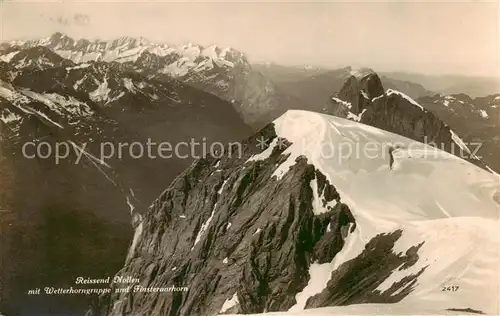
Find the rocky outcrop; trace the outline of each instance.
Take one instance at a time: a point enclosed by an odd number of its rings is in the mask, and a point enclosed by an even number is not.
[[[451,145],[454,143],[451,137],[450,128],[431,112],[425,110],[417,106],[410,100],[397,93],[389,93],[370,102],[370,105],[362,116],[360,122],[399,134],[400,135],[422,142],[444,144],[446,151],[451,151]]]
[[[402,235],[402,230],[398,230],[388,234],[382,234],[375,237],[367,243],[363,252],[354,260],[346,262],[333,272],[325,290],[308,299],[306,303],[306,308],[311,308],[331,306],[339,306],[355,304],[372,303],[396,303],[409,294],[417,281],[418,276],[424,272],[425,268],[395,283],[388,289],[382,292],[376,289],[382,284],[385,279],[389,277],[392,271],[400,267],[400,270],[409,269],[418,259],[418,250],[423,244],[412,247],[407,250],[405,254],[395,254],[392,250],[396,242]]]
[[[346,118],[398,134],[417,141],[431,145],[460,157],[483,168],[487,167],[476,155],[473,149],[468,147],[450,127],[434,113],[430,111],[403,93],[390,89],[384,92],[384,88],[377,74],[369,72],[364,74],[350,77],[336,96],[332,98],[332,107],[327,111],[331,114]]]
[[[378,75],[372,72],[370,72],[362,77],[358,76],[351,76],[348,78],[338,94],[338,98],[351,104],[352,108],[352,112],[358,114],[362,112],[362,110],[366,108],[372,99],[381,95],[384,93],[384,89]]]

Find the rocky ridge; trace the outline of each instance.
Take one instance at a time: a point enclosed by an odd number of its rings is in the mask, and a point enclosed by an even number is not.
[[[434,145],[443,150],[465,159],[484,168],[488,167],[476,155],[476,150],[467,146],[464,142],[440,117],[411,98],[403,93],[392,89],[385,91],[381,81],[377,74],[371,71],[367,71],[350,77],[344,84],[338,93],[332,99],[332,106],[326,110],[327,113],[346,118],[398,134],[420,142]]]

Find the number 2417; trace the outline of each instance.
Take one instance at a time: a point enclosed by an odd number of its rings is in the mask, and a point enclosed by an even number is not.
[[[454,292],[458,291],[459,287],[458,285],[450,285],[448,286],[443,286],[441,289],[441,291],[446,292]]]

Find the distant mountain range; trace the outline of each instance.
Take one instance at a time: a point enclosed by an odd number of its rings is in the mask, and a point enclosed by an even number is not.
[[[473,97],[480,97],[500,93],[500,78],[496,77],[479,77],[460,75],[426,75],[410,73],[394,72],[384,72],[381,75],[400,80],[408,81],[420,84],[430,90],[438,93],[447,94],[458,94],[463,93]]]
[[[385,86],[392,89],[397,89],[414,98],[440,93],[445,94],[458,94],[463,93],[473,97],[480,97],[500,93],[500,78],[490,77],[479,77],[460,75],[427,75],[414,73],[398,72],[378,72]],[[343,73],[351,71],[350,67],[335,69],[331,69],[318,67],[296,66],[285,66],[272,63],[268,64],[257,64],[253,67],[262,72],[276,83],[282,83],[293,86],[293,82],[296,82],[298,87],[300,82],[313,79],[320,82],[326,79],[332,81]]]
[[[311,68],[289,67],[268,64],[266,65],[254,65],[254,67],[273,80],[280,89],[300,100],[304,106],[300,107],[324,113],[330,104],[331,97],[341,89],[344,84],[351,76],[357,72],[361,72],[372,71],[369,69],[356,69],[349,67],[333,70]],[[415,83],[393,79],[388,77],[381,77],[384,87],[401,91],[413,98],[434,95],[431,91],[426,90],[423,86]]]
[[[60,33],[56,33],[51,36],[43,39],[19,42],[3,43],[4,54],[0,59],[6,62],[12,62],[13,67],[22,67],[26,61],[21,57],[15,57],[20,52],[27,48],[46,47],[61,57],[74,63],[99,62],[108,62],[117,67],[142,74],[147,77],[170,82],[173,78],[216,95],[232,104],[250,126],[259,127],[264,125],[271,119],[283,113],[288,107],[297,108],[301,106],[299,100],[281,92],[270,80],[259,72],[253,70],[244,54],[231,48],[221,48],[217,46],[205,47],[191,43],[179,46],[172,46],[153,43],[142,38],[135,38],[125,37],[111,41],[90,41],[83,39],[76,41],[66,35]]]

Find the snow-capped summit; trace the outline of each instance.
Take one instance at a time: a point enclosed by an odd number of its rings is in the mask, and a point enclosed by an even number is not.
[[[89,40],[85,39],[75,40],[65,34],[58,32],[48,37],[36,40],[18,41],[3,44],[3,49],[17,47],[23,49],[38,46],[44,46],[49,48],[61,56],[71,60],[76,63],[92,61],[116,61],[121,63],[130,62],[135,62],[140,57],[142,53],[147,52],[169,60],[167,63],[165,70],[175,75],[186,72],[197,67],[201,61],[199,57],[207,57],[218,63],[233,66],[237,62],[246,62],[246,59],[242,53],[230,48],[221,49],[213,46],[206,48],[198,44],[190,42],[177,46],[152,42],[142,37],[137,38],[133,37],[125,36],[112,40]],[[185,71],[176,71],[174,64],[177,60],[172,60],[175,56],[183,61],[178,63],[186,67]]]
[[[245,142],[244,157],[209,158],[194,163],[163,192],[144,215],[141,229],[133,246],[134,255],[129,258],[119,273],[151,280],[147,286],[153,289],[168,286],[182,277],[182,283],[191,286],[177,306],[172,295],[154,296],[152,292],[121,293],[100,301],[99,308],[109,316],[122,315],[126,309],[133,314],[154,314],[159,310],[172,315],[211,315],[275,313],[279,315],[314,315],[317,307],[317,315],[342,314],[364,308],[367,315],[382,310],[411,314],[442,314],[454,310],[497,314],[499,253],[498,217],[500,206],[493,197],[500,189],[496,176],[443,151],[398,135],[356,122],[318,113],[295,110],[286,113]],[[270,146],[260,150],[254,147],[256,138],[266,138]],[[133,305],[125,304],[125,297],[142,303]]]
[[[136,38],[128,36],[124,36],[119,38],[112,41],[111,42],[111,47],[126,46],[130,48],[140,46],[144,46],[153,44],[150,41],[143,37]]]
[[[219,56],[231,62],[237,62],[241,61],[243,62],[247,62],[245,54],[231,47],[225,47],[221,52]]]
[[[198,57],[200,56],[203,49],[204,48],[200,45],[190,42],[187,43],[182,45],[178,47],[177,48],[178,52],[184,57],[189,60],[193,61]]]
[[[214,59],[215,58],[219,58],[217,57],[221,54],[222,50],[220,47],[214,44],[215,45],[211,45],[205,48],[204,48],[202,53],[203,55]]]
[[[370,68],[362,67],[364,68],[355,68],[349,67],[350,71],[350,75],[355,77],[358,79],[360,79],[369,75],[370,74],[374,74],[375,72]]]

